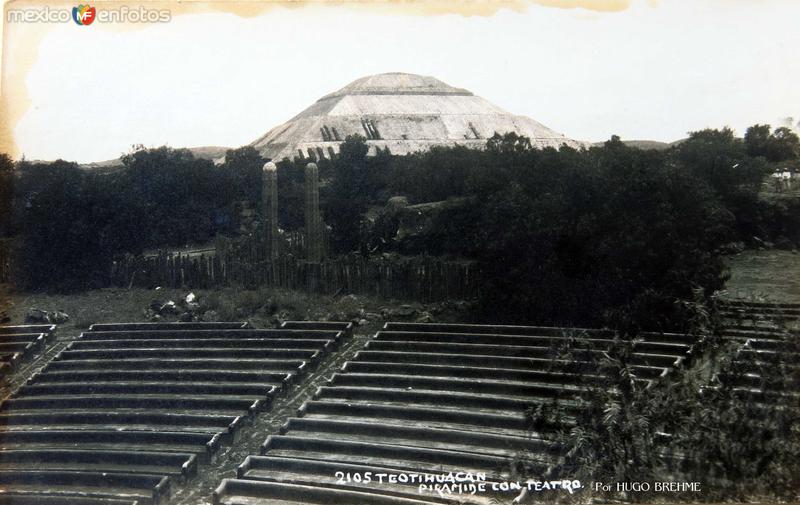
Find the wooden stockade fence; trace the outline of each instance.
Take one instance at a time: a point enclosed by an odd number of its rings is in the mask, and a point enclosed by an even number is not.
[[[250,246],[238,250],[209,255],[190,256],[166,253],[144,258],[128,257],[115,262],[111,272],[112,285],[122,287],[135,286],[151,288],[157,286],[176,288],[214,288],[228,286],[239,286],[250,289],[263,286],[272,286],[327,294],[342,293],[373,294],[388,298],[411,299],[422,301],[434,301],[448,299],[469,299],[477,296],[478,288],[477,268],[474,262],[444,259],[430,256],[408,257],[365,257],[354,254],[327,259],[317,265],[287,254],[271,261],[261,248]]]

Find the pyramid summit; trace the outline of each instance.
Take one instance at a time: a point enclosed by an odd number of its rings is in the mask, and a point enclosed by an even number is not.
[[[339,146],[347,136],[357,134],[366,138],[370,154],[388,150],[392,154],[400,155],[426,150],[432,147],[461,145],[476,148],[484,147],[487,139],[496,133],[503,134],[513,132],[530,138],[534,147],[559,147],[564,144],[573,147],[585,145],[550,129],[528,117],[514,115],[465,89],[453,87],[433,77],[402,73],[384,73],[361,78],[334,92],[323,97],[289,121],[271,130],[251,144],[265,157],[277,160],[287,158],[316,159],[333,157],[339,150]]]
[[[433,77],[402,73],[386,73],[364,77],[352,82],[340,90],[325,96],[321,100],[348,95],[452,95],[473,96],[468,90],[452,87]]]

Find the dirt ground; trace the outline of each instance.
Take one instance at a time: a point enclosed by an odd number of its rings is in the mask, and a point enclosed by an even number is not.
[[[187,294],[177,290],[169,290],[159,294],[147,290],[103,289],[74,294],[14,293],[7,286],[3,292],[7,296],[6,306],[12,324],[24,324],[26,312],[33,307],[47,311],[60,310],[69,315],[70,319],[64,324],[59,326],[59,336],[76,336],[93,323],[114,322],[132,322],[147,321],[143,309],[155,298],[169,298]]]
[[[214,310],[217,320],[230,321],[247,321],[254,328],[272,327],[284,320],[344,320],[353,321],[360,325],[360,332],[364,334],[378,330],[386,320],[425,320],[429,322],[461,322],[469,312],[470,306],[465,302],[420,303],[400,300],[388,300],[370,296],[354,295],[337,296],[313,295],[280,289],[243,290],[232,288],[214,290],[117,288],[101,289],[71,294],[14,293],[8,286],[0,285],[0,311],[11,317],[7,324],[24,324],[27,311],[33,308],[49,311],[59,310],[69,315],[69,321],[59,326],[59,336],[75,337],[94,323],[115,322],[151,322],[154,314],[146,309],[155,302],[162,303],[173,300],[178,306],[178,313],[160,315],[161,322],[179,321],[179,313],[186,311],[181,306],[187,295],[193,293],[199,306],[190,312],[202,321],[208,310]]]

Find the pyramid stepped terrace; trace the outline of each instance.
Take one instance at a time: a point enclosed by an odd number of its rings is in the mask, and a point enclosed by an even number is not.
[[[512,114],[467,90],[453,87],[433,77],[402,73],[384,73],[361,78],[334,92],[323,97],[289,121],[270,130],[250,144],[266,158],[275,160],[290,159],[308,159],[312,161],[335,156],[346,136],[357,135],[366,138],[370,154],[385,152],[400,155],[427,150],[436,146],[452,146],[459,145],[475,148],[485,148],[487,139],[498,133],[502,134],[513,132],[529,138],[534,147],[559,147],[563,145],[578,148],[585,145],[552,130],[528,117]]]

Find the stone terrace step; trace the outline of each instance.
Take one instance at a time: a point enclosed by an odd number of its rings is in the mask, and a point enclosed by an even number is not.
[[[183,338],[181,339],[123,339],[111,341],[105,340],[92,340],[84,339],[70,343],[68,348],[72,350],[123,349],[148,349],[157,348],[180,349],[201,349],[205,348],[224,349],[253,349],[265,348],[288,349],[308,349],[330,351],[334,341],[325,339],[286,339],[264,338],[220,339],[203,339]],[[109,342],[113,342],[113,347],[109,346]]]
[[[75,360],[114,359],[123,360],[131,358],[200,358],[212,358],[234,360],[239,358],[252,359],[260,357],[268,358],[302,359],[310,361],[318,360],[321,356],[320,351],[313,350],[281,349],[265,347],[252,349],[208,348],[174,349],[155,349],[151,348],[119,349],[67,350],[61,352],[55,359],[60,360]]]
[[[45,334],[49,336],[54,335],[56,331],[56,325],[46,324],[41,325],[0,325],[0,336],[6,336],[18,334],[28,334],[32,333],[39,334]]]
[[[72,410],[57,410],[4,413],[0,414],[0,425],[2,429],[23,428],[31,426],[54,426],[58,425],[93,426],[111,425],[115,426],[134,425],[165,426],[209,429],[213,428],[218,430],[225,429],[229,432],[233,432],[241,427],[244,420],[243,416],[208,414],[193,414],[169,412],[160,412],[149,409],[137,411],[131,410],[110,411],[90,409],[74,409]]]
[[[178,358],[172,359],[148,358],[130,359],[122,361],[114,359],[94,359],[51,361],[46,367],[46,371],[97,370],[131,370],[135,371],[166,370],[220,370],[229,371],[233,368],[234,370],[263,371],[272,373],[277,372],[301,372],[307,368],[307,361],[300,359],[237,359],[234,363],[230,359],[218,358]]]
[[[7,380],[12,372],[17,370],[22,363],[33,358],[37,354],[44,351],[48,343],[54,341],[56,325],[16,325],[14,326],[0,326],[0,380]]]
[[[8,450],[0,452],[0,470],[17,469],[30,469],[59,466],[61,470],[69,469],[82,471],[93,470],[127,473],[143,473],[168,475],[189,478],[197,473],[197,456],[192,453],[177,453],[109,450],[47,449],[43,450],[30,449]]]
[[[301,503],[375,503],[403,499],[453,502],[437,495],[419,495],[413,486],[394,485],[374,487],[362,482],[338,482],[330,475],[343,468],[358,472],[388,469],[399,471],[438,474],[444,471],[484,472],[497,478],[506,478],[513,458],[523,452],[530,456],[536,473],[543,474],[560,456],[560,447],[532,431],[525,412],[540,403],[560,403],[568,414],[560,427],[568,428],[581,405],[580,387],[605,384],[602,367],[592,361],[613,343],[613,333],[601,330],[573,331],[556,328],[409,323],[389,323],[323,386],[262,446],[261,457],[251,457],[240,467],[236,479],[226,479],[214,494],[215,504],[272,504],[284,499]],[[633,369],[643,380],[660,378],[690,354],[695,337],[671,334],[643,334],[632,356]],[[590,346],[571,350],[578,361],[555,360],[556,350],[567,336],[583,333],[579,346]],[[456,496],[451,498],[489,505],[496,496]],[[297,494],[282,494],[283,489],[291,489]]]
[[[318,389],[316,399],[335,399],[371,402],[392,402],[398,405],[409,403],[417,405],[438,406],[445,408],[453,408],[472,409],[482,411],[499,411],[516,414],[522,413],[531,407],[537,404],[551,401],[558,391],[543,389],[543,393],[553,393],[546,397],[538,397],[485,394],[470,392],[415,390],[396,388],[334,386],[324,386]]]
[[[420,498],[417,489],[418,483],[402,483],[388,484],[388,474],[398,475],[398,469],[385,467],[287,458],[264,456],[248,456],[237,469],[237,478],[258,481],[293,483],[331,487],[342,487],[355,491],[378,490],[388,494],[403,496],[416,499]],[[351,475],[350,481],[343,485],[336,473]],[[416,475],[421,478],[428,476],[435,480],[436,474],[422,472]],[[359,476],[357,482],[351,476]],[[434,500],[446,501],[437,497]],[[384,474],[381,478],[376,474]],[[364,476],[369,475],[368,481]]]
[[[357,352],[351,364],[362,363],[392,364],[400,366],[410,365],[429,366],[464,366],[486,368],[494,367],[524,371],[538,371],[553,369],[557,371],[568,370],[585,370],[592,373],[596,368],[593,364],[591,368],[585,367],[589,362],[554,360],[545,357],[535,358],[525,358],[485,355],[472,355],[441,353],[382,351],[373,351],[368,349]],[[646,378],[657,378],[665,372],[665,367],[645,365],[631,365],[639,377]]]
[[[763,316],[776,317],[795,318],[800,317],[800,307],[794,306],[775,307],[761,306],[756,307],[752,306],[723,306],[721,309],[722,314],[728,316],[742,316],[746,317],[762,315]]]
[[[177,368],[170,371],[126,370],[85,370],[47,371],[39,374],[28,382],[34,384],[55,383],[94,382],[157,381],[204,382],[208,381],[221,382],[236,382],[252,383],[256,382],[277,384],[287,382],[294,374],[285,372],[241,371],[199,370]]]
[[[41,499],[55,504],[79,498],[91,503],[159,503],[169,494],[153,491],[168,488],[169,478],[187,479],[195,474],[198,462],[209,462],[223,442],[232,440],[245,419],[266,408],[281,390],[292,385],[292,379],[333,349],[343,332],[326,330],[252,330],[235,325],[151,324],[94,325],[105,330],[84,332],[0,406],[0,473],[6,472],[8,484],[0,496],[18,496],[25,500]]]
[[[236,383],[214,382],[166,381],[152,382],[95,382],[89,383],[83,382],[27,385],[21,388],[18,394],[28,397],[43,396],[94,394],[120,394],[124,395],[161,394],[187,394],[228,395],[244,397],[265,398],[275,395],[280,386],[280,382],[266,383],[252,382]]]
[[[45,410],[82,408],[91,409],[172,409],[176,412],[191,411],[199,411],[203,413],[236,412],[242,412],[251,415],[260,411],[267,407],[267,401],[251,397],[234,397],[223,395],[194,395],[190,397],[182,395],[165,394],[116,395],[88,394],[79,396],[68,395],[28,397],[15,397],[4,401],[0,406],[0,412],[7,413],[17,413],[21,411],[38,411]]]
[[[34,444],[38,445],[47,444],[52,447],[59,446],[72,446],[76,444],[97,445],[136,445],[151,446],[188,447],[195,448],[190,452],[212,454],[219,446],[219,436],[205,433],[154,431],[116,431],[94,430],[60,430],[22,431],[8,430],[0,433],[0,447],[19,446],[23,444]]]
[[[416,352],[435,354],[440,353],[472,355],[482,355],[524,358],[545,358],[552,355],[552,349],[548,347],[497,345],[453,343],[395,341],[373,340],[366,344],[365,349],[379,351]],[[631,363],[653,366],[670,367],[674,366],[677,360],[685,355],[676,351],[671,351],[671,354],[634,352],[631,357]],[[603,352],[600,350],[577,350],[572,353],[581,358],[586,358],[590,354]]]
[[[7,341],[0,341],[0,353],[7,354],[12,354],[19,353],[27,356],[31,356],[36,352],[41,349],[44,341],[41,335],[37,335],[37,339],[30,341],[15,341],[11,342]]]
[[[280,327],[281,329],[304,330],[326,330],[339,331],[346,335],[352,335],[354,326],[352,322],[320,321],[284,321]]]
[[[157,339],[233,339],[238,340],[243,339],[270,338],[293,339],[314,339],[337,340],[343,335],[341,331],[312,329],[247,329],[233,330],[229,329],[211,330],[192,330],[180,331],[174,330],[131,330],[109,331],[94,331],[81,333],[81,340],[109,340],[142,339],[150,340]]]
[[[554,445],[541,439],[524,436],[525,434],[510,435],[426,426],[412,426],[402,423],[394,423],[389,421],[377,422],[365,422],[361,421],[311,418],[291,418],[279,431],[280,435],[290,432],[297,437],[298,432],[323,433],[333,433],[339,435],[358,435],[363,441],[366,437],[398,440],[403,439],[411,441],[458,445],[466,448],[474,446],[484,453],[486,449],[526,449],[546,452]]]
[[[532,336],[493,334],[484,333],[478,334],[427,332],[380,331],[375,336],[375,340],[402,341],[440,343],[456,343],[540,347],[554,347],[564,340],[555,337],[545,336]],[[633,348],[639,351],[659,352],[667,354],[677,353],[684,354],[688,349],[688,344],[684,343],[645,341],[636,341]],[[595,348],[607,348],[614,343],[613,339],[590,337],[584,340]]]
[[[345,461],[387,465],[400,468],[414,468],[420,464],[427,464],[419,467],[427,471],[437,468],[446,468],[491,474],[508,461],[505,457],[474,452],[468,452],[400,445],[389,443],[364,442],[355,440],[337,440],[326,438],[306,437],[283,435],[270,435],[262,447],[261,455],[279,456],[289,453],[295,454],[307,459],[326,461]]]
[[[433,377],[385,374],[377,378],[372,374],[338,373],[332,377],[330,384],[334,386],[359,387],[375,387],[401,389],[416,391],[420,390],[433,391],[464,392],[501,396],[542,397],[562,396],[566,395],[573,396],[577,390],[567,385],[537,384],[499,380],[486,380],[464,379],[445,377]]]
[[[533,382],[559,384],[597,383],[602,377],[596,373],[580,373],[576,371],[569,373],[557,371],[531,370],[524,370],[504,368],[477,367],[445,365],[414,365],[403,363],[360,362],[356,361],[346,362],[342,369],[343,372],[358,374],[397,375],[440,377],[450,377],[462,379],[490,379],[520,382]]]
[[[613,338],[614,334],[613,330],[603,329],[571,328],[532,326],[497,325],[484,325],[449,323],[422,323],[400,322],[386,322],[382,331],[441,333],[492,334],[546,337],[562,339],[576,337],[608,339]],[[690,335],[675,333],[667,333],[645,332],[639,336],[645,340],[656,342],[686,343],[691,344],[695,342],[695,337]]]
[[[179,322],[156,323],[100,323],[94,324],[89,327],[89,331],[95,332],[100,331],[124,331],[147,330],[176,330],[180,331],[191,330],[211,330],[234,329],[243,329],[248,327],[248,323],[243,320],[238,322],[187,322],[183,323]]]
[[[329,505],[429,505],[442,503],[415,498],[409,498],[377,492],[361,492],[343,489],[273,482],[233,479],[225,479],[215,491],[213,501],[214,505],[286,505],[311,503]]]
[[[738,300],[729,300],[719,303],[723,307],[748,307],[757,308],[761,307],[770,308],[795,308],[800,309],[800,303],[790,303],[768,302],[761,302]]]
[[[527,420],[523,414],[514,415],[510,414],[501,415],[469,410],[434,408],[429,407],[399,406],[375,403],[340,402],[321,400],[311,400],[304,403],[298,412],[298,417],[313,416],[328,416],[333,419],[354,417],[363,419],[388,420],[407,420],[422,423],[447,423],[460,426],[471,425],[480,429],[503,429],[524,432],[528,427]]]
[[[24,493],[29,490],[34,492],[44,488],[48,489],[48,493],[52,493],[51,487],[62,492],[67,491],[73,494],[91,493],[93,492],[110,497],[117,495],[126,495],[137,500],[141,503],[156,505],[169,495],[170,489],[169,479],[166,477],[142,474],[108,473],[31,470],[24,471],[0,470],[0,485],[5,493]],[[110,495],[105,492],[105,488],[113,491]]]
[[[0,494],[0,505],[141,505],[138,501],[133,498],[102,498],[70,495],[62,496],[42,495],[36,492],[30,492],[27,494],[16,494],[7,490],[4,494]]]
[[[570,329],[555,327],[544,327],[509,325],[484,325],[453,323],[424,323],[402,322],[386,322],[382,331],[463,333],[474,334],[497,334],[531,336],[552,336],[556,337],[567,336],[576,336],[581,334],[592,335],[610,335],[614,333],[609,330],[595,329],[584,329],[580,328]]]
[[[439,479],[440,483],[447,475],[437,471],[423,472],[412,469],[353,463],[334,462],[270,456],[248,456],[237,470],[237,479],[260,482],[271,482],[322,487],[354,491],[371,492],[417,500],[422,499],[439,503],[447,503],[451,501],[432,490],[425,494],[420,494],[419,489],[420,482],[427,482],[430,487]],[[489,505],[499,502],[505,503],[509,496],[490,492],[483,495],[464,495],[459,497],[459,503],[477,503]],[[484,474],[470,476],[475,480],[484,482],[490,491],[489,484],[498,481]],[[405,477],[398,480],[401,475]]]
[[[45,333],[15,333],[8,335],[0,335],[0,344],[25,343],[35,343],[42,347],[46,344],[50,336]]]
[[[756,338],[766,340],[772,340],[783,341],[786,337],[791,335],[791,332],[776,328],[768,328],[739,325],[732,325],[726,327],[722,334],[726,337],[741,340],[745,340],[751,338]]]

